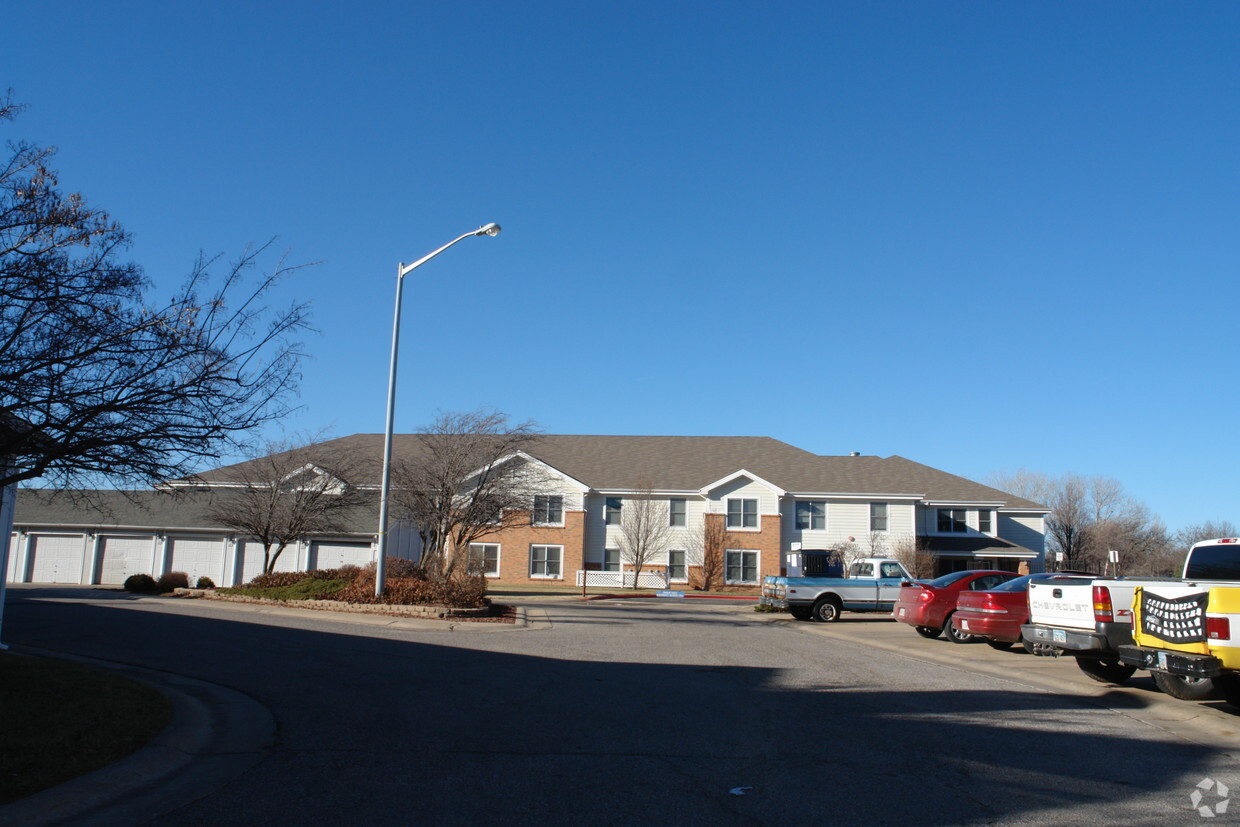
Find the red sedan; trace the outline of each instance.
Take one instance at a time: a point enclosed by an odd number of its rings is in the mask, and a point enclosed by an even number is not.
[[[984,591],[993,589],[1003,583],[1017,577],[1016,573],[996,570],[967,570],[950,573],[929,581],[903,583],[894,606],[893,617],[897,620],[913,626],[919,634],[934,639],[944,632],[955,642],[969,642],[973,636],[954,628],[950,622],[951,615],[956,611],[957,599],[963,591]]]
[[[987,591],[968,591],[959,593],[955,612],[950,620],[954,634],[947,635],[951,641],[962,642],[958,637],[981,637],[994,648],[1007,649],[1022,639],[1021,626],[1029,622],[1029,610],[1027,596],[1029,583],[1034,581],[1079,579],[1062,573],[1040,573],[1012,579]]]

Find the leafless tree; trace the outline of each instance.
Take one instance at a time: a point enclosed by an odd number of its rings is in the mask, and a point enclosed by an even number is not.
[[[630,566],[634,573],[633,588],[637,589],[637,582],[642,569],[658,557],[666,553],[668,536],[670,531],[668,499],[655,496],[649,483],[641,482],[633,493],[623,499],[619,529],[619,548],[622,561]]]
[[[201,462],[236,448],[254,428],[283,416],[296,389],[300,352],[290,338],[307,325],[305,305],[274,312],[263,304],[272,287],[294,269],[281,260],[252,283],[248,277],[271,243],[250,249],[228,267],[218,287],[209,286],[209,271],[219,262],[202,257],[167,304],[149,304],[145,295],[149,285],[139,266],[121,259],[131,236],[103,210],[89,206],[80,194],[64,194],[50,162],[55,151],[24,142],[8,142],[8,159],[0,161],[0,425],[0,456],[8,460],[0,470],[0,486],[39,477],[65,487],[112,481],[148,483],[189,474]],[[7,96],[0,98],[0,123],[11,120],[20,108]]]
[[[934,577],[935,557],[924,548],[924,538],[920,538],[910,535],[902,535],[892,544],[891,555],[902,564],[909,573],[916,579],[921,579]]]
[[[516,455],[540,439],[541,432],[533,422],[510,425],[507,415],[486,409],[467,413],[446,412],[418,434],[417,452],[394,465],[392,498],[397,516],[410,521],[417,528],[423,544],[422,567],[431,578],[446,579],[469,572],[469,545],[507,527],[529,523],[541,477]]]
[[[262,544],[264,552],[263,573],[271,573],[286,546],[310,535],[343,532],[351,513],[364,506],[374,504],[374,497],[356,488],[358,461],[356,456],[334,448],[332,443],[314,439],[291,442],[268,442],[247,461],[227,468],[226,490],[217,497],[208,517],[246,537],[252,537]]]
[[[686,547],[686,564],[697,568],[694,586],[708,592],[724,582],[726,550],[728,546],[728,534],[725,523],[724,515],[703,515],[700,529],[690,529],[684,533],[683,540]]]

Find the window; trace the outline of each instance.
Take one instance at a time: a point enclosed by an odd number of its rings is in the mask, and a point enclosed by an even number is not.
[[[602,571],[616,572],[620,571],[621,556],[619,549],[604,549],[602,565]]]
[[[563,524],[563,497],[559,495],[536,495],[534,499],[533,524],[544,524],[559,525]]]
[[[561,563],[562,547],[545,545],[530,545],[530,578],[561,578]]]
[[[901,566],[896,563],[885,562],[881,564],[881,578],[905,578],[905,573]]]
[[[826,526],[826,511],[825,502],[821,501],[796,502],[796,528],[800,530],[824,530]]]
[[[884,532],[888,530],[888,503],[870,503],[870,530],[876,532],[880,531]]]
[[[857,562],[852,564],[849,570],[849,577],[872,578],[874,575],[874,565],[870,562]]]
[[[988,534],[992,532],[992,510],[984,509],[978,512],[978,531]]]
[[[758,529],[757,499],[727,499],[727,508],[726,524],[728,528]]]
[[[686,551],[682,550],[668,550],[668,558],[667,573],[670,581],[687,581]]]
[[[500,545],[494,544],[472,543],[469,548],[470,552],[470,566],[471,572],[481,573],[490,577],[499,577],[499,559]]]
[[[758,584],[758,574],[759,552],[755,550],[725,550],[725,582],[731,584]]]
[[[620,498],[607,497],[605,501],[604,518],[606,525],[619,525],[621,520],[621,514],[622,502]]]
[[[687,518],[687,506],[685,498],[671,498],[669,501],[669,525],[673,527],[682,527],[686,526]]]
[[[967,531],[966,510],[962,509],[938,509],[937,530],[941,533],[963,533]]]

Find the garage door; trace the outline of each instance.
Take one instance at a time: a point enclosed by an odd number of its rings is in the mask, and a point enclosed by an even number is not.
[[[100,573],[99,580],[100,584],[122,585],[129,576],[136,574],[144,574],[151,575],[153,569],[154,541],[152,537],[129,537],[110,536],[101,538],[100,557]]]
[[[189,583],[192,588],[200,577],[209,577],[217,586],[224,582],[225,545],[221,538],[170,538],[168,554],[167,572],[183,572],[189,575]]]
[[[310,562],[312,569],[324,569],[337,568],[347,564],[364,567],[373,561],[371,545],[367,543],[324,542],[316,541],[311,544]]]
[[[262,544],[255,541],[246,541],[237,543],[237,553],[241,562],[240,583],[244,584],[249,582],[262,573],[264,562],[264,556]],[[297,548],[295,544],[286,547],[277,559],[274,571],[280,572],[287,571],[295,571],[297,563]],[[275,547],[271,550],[274,554]]]
[[[85,541],[81,535],[32,535],[31,540],[31,582],[40,583],[80,583],[82,579],[82,564]]]
[[[10,538],[9,546],[7,576],[7,582],[19,582],[19,578],[17,575],[17,560],[19,552],[19,536],[15,531]]]

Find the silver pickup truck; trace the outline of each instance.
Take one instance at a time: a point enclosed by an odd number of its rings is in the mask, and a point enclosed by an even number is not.
[[[767,576],[762,587],[761,604],[788,611],[797,620],[836,621],[843,611],[866,612],[891,612],[900,590],[901,582],[914,579],[899,561],[886,558],[865,558],[852,562],[845,577],[801,577]]]
[[[1050,581],[1031,584],[1028,593],[1030,622],[1021,627],[1023,640],[1038,654],[1073,656],[1083,672],[1101,682],[1122,684],[1132,676],[1136,667],[1121,660],[1119,648],[1133,645],[1133,602],[1136,589],[1196,580],[1234,584],[1240,576],[1240,541],[1232,538],[1199,542],[1187,553],[1182,578],[1100,578],[1078,581]],[[1179,689],[1182,694],[1209,694],[1213,689],[1206,678],[1190,687],[1187,677]]]

